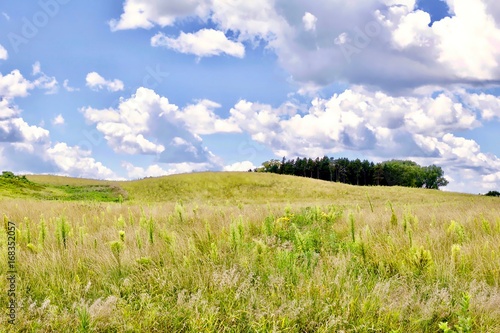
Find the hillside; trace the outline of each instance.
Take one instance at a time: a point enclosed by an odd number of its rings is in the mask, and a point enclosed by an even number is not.
[[[94,180],[45,175],[31,175],[19,177],[7,172],[0,176],[0,197],[20,198],[46,200],[60,200],[64,201],[85,200],[101,201],[106,202],[119,201],[126,197],[126,193],[118,186],[105,181]]]
[[[466,198],[474,201],[479,196],[448,192],[401,187],[362,187],[292,176],[263,173],[235,172],[204,172],[145,179],[127,182],[118,182],[119,186],[126,190],[130,199],[152,202],[181,200],[186,201],[198,200],[240,202],[246,203],[287,202],[300,202],[305,201],[328,202],[334,201],[339,203],[354,204],[367,201],[367,195],[373,200],[392,200],[396,202],[404,202],[409,200],[415,203],[433,201],[440,202],[451,201]]]
[[[0,192],[11,197],[32,195],[38,198],[66,200],[93,199],[108,201],[118,201],[120,194],[126,200],[149,202],[206,201],[218,204],[284,202],[315,202],[320,203],[335,202],[339,204],[368,204],[368,197],[373,201],[379,201],[406,202],[410,201],[416,204],[432,201],[437,202],[453,202],[457,200],[488,200],[492,199],[475,195],[401,187],[355,186],[293,176],[264,173],[234,172],[201,172],[143,179],[132,181],[107,181],[43,175],[28,175],[27,179],[40,186],[36,189],[30,192],[16,190],[12,189]]]

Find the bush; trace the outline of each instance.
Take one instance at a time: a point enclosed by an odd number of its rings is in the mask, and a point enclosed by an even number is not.
[[[496,191],[489,191],[489,192],[485,194],[485,196],[500,197],[500,192]]]
[[[15,174],[9,171],[3,171],[1,177],[6,178],[16,178],[16,176],[14,175]]]

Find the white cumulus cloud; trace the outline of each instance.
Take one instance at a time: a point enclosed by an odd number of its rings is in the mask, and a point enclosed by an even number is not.
[[[189,16],[196,16],[205,17],[208,13],[210,0],[171,0],[167,1],[161,0],[126,0],[123,7],[123,12],[118,20],[111,20],[109,24],[112,31],[141,28],[148,29],[152,28],[155,24],[163,27],[171,25],[175,22],[177,18],[181,18]]]
[[[194,33],[186,33],[182,32],[177,38],[171,38],[166,36],[162,33],[157,34],[151,38],[151,45],[156,47],[161,46],[175,50],[181,53],[192,54],[201,57],[206,57],[219,55],[224,53],[228,55],[240,58],[243,58],[245,54],[245,48],[243,44],[239,42],[235,42],[228,39],[225,34],[221,31],[210,29],[202,29]]]
[[[140,27],[148,28],[175,24],[176,20],[189,16],[199,18],[203,22],[211,21],[215,26],[209,30],[234,33],[236,43],[263,43],[277,55],[279,63],[288,71],[295,82],[306,85],[326,86],[340,81],[352,84],[369,86],[386,91],[400,93],[427,86],[444,86],[455,84],[471,86],[482,85],[485,81],[493,83],[500,81],[500,18],[498,1],[492,0],[447,0],[451,15],[431,24],[430,14],[418,9],[415,0],[370,0],[354,2],[346,6],[342,0],[320,0],[315,2],[313,7],[307,2],[290,2],[274,0],[257,0],[253,1],[237,0],[188,1],[181,4],[180,0],[171,2],[167,5],[159,0],[129,0],[124,4],[123,13],[115,27],[131,29]],[[160,34],[153,38],[171,47],[197,54],[219,52],[193,42],[197,33],[181,33],[181,37],[174,39]],[[231,48],[233,54],[243,54],[236,48]]]
[[[129,99],[122,99],[117,109],[108,109],[100,110],[89,107],[80,109],[87,120],[96,124],[96,129],[102,133],[110,146],[116,153],[156,155],[160,163],[204,163],[211,162],[216,163],[217,158],[203,145],[199,134],[209,134],[219,132],[235,131],[239,128],[232,123],[224,121],[214,114],[213,109],[219,105],[206,99],[182,109],[169,102],[168,98],[157,95],[153,90],[141,87]]]
[[[236,162],[232,164],[228,165],[223,168],[223,171],[247,171],[250,169],[252,170],[256,168],[256,167],[252,162],[248,161],[244,161],[242,162]]]
[[[33,83],[37,88],[41,89],[46,90],[45,94],[53,94],[57,93],[59,88],[57,79],[55,77],[51,77],[45,74],[41,69],[41,65],[39,60],[32,65],[32,75],[38,76]]]
[[[105,89],[112,92],[122,91],[124,89],[124,85],[122,81],[117,79],[111,80],[107,80],[96,72],[92,72],[87,74],[86,79],[86,85],[90,88],[94,90],[98,90]]]
[[[305,30],[310,31],[314,31],[316,28],[317,17],[312,14],[308,12],[306,12],[302,18]]]
[[[24,97],[28,95],[28,91],[34,88],[35,86],[33,83],[23,77],[19,70],[15,69],[5,76],[0,73],[0,97],[7,99],[12,99],[16,97]]]
[[[170,175],[174,174],[187,173],[197,171],[207,171],[210,167],[210,165],[206,163],[176,163],[164,164],[164,167],[157,164],[153,164],[145,168],[135,166],[128,162],[123,162],[122,166],[126,171],[129,179],[138,179],[148,177],[157,177]]]
[[[52,121],[53,125],[62,125],[66,122],[65,121],[64,117],[60,114],[56,116]]]

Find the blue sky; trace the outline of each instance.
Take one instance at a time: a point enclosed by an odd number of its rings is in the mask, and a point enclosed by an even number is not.
[[[434,164],[442,166],[450,183],[447,190],[477,193],[500,188],[500,148],[497,140],[500,127],[500,7],[495,0],[371,0],[350,3],[334,0],[305,1],[265,0],[246,1],[238,0],[128,0],[124,2],[64,0],[0,2],[0,169],[23,173],[46,173],[108,179],[128,179],[204,170],[248,170],[271,158],[328,156],[370,159],[376,161],[391,159],[412,159],[423,165]]]

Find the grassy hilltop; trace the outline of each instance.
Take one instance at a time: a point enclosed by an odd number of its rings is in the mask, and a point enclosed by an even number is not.
[[[0,177],[0,217],[16,223],[16,284],[17,318],[14,326],[8,324],[6,314],[0,317],[0,330],[35,332],[371,332],[500,332],[500,198],[397,187],[359,187],[290,176],[243,172],[239,173],[196,173],[124,182],[100,181],[51,176]],[[7,228],[0,228],[0,262],[7,263]],[[7,290],[6,265],[0,264],[0,290]],[[8,303],[7,292],[0,294],[0,307],[5,309]]]

